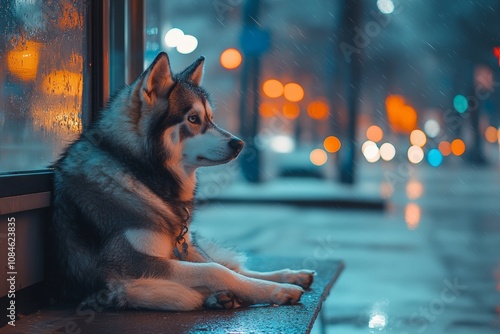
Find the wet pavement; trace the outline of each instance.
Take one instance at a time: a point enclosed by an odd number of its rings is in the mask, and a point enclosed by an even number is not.
[[[359,210],[333,209],[282,205],[210,204],[199,209],[195,218],[195,228],[204,234],[250,253],[301,257],[304,266],[314,269],[319,260],[327,258],[344,260],[346,267],[324,305],[323,321],[316,324],[313,333],[320,333],[323,328],[328,333],[500,333],[500,170],[496,167],[464,167],[458,164],[451,164],[437,169],[425,166],[414,167],[395,163],[360,166],[358,191],[378,189],[380,195],[387,198],[387,210]],[[300,192],[300,185],[295,185],[296,191]]]

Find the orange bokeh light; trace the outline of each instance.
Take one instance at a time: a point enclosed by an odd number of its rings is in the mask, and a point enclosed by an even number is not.
[[[81,96],[82,92],[83,84],[83,78],[81,73],[66,71],[61,70],[53,72],[46,76],[43,81],[43,86],[47,94],[55,95]]]
[[[326,152],[321,149],[314,149],[310,154],[310,160],[314,165],[319,166],[323,165],[327,162],[328,158]]]
[[[500,134],[496,127],[490,126],[489,125],[485,132],[485,136],[486,140],[490,143],[495,143],[499,140],[500,136]]]
[[[411,200],[415,200],[422,196],[424,192],[424,188],[422,183],[418,181],[411,181],[407,183],[406,188],[406,193],[407,197]]]
[[[308,115],[313,119],[322,120],[327,118],[329,113],[329,109],[328,104],[323,101],[320,100],[316,101],[310,102],[307,108]]]
[[[284,86],[284,97],[288,100],[292,102],[298,102],[302,100],[304,96],[304,91],[302,87],[299,84],[295,83],[289,83]]]
[[[16,47],[12,50],[8,52],[7,59],[7,66],[9,70],[14,76],[23,81],[34,81],[36,77],[38,68],[39,60],[39,51],[41,44],[36,42],[28,41],[19,41]]]
[[[372,125],[367,129],[366,134],[367,139],[372,141],[374,142],[378,142],[381,140],[382,140],[384,134],[382,129],[378,126],[376,125]]]
[[[334,153],[338,151],[341,147],[341,143],[339,139],[336,137],[334,136],[330,136],[325,139],[323,144],[326,151],[330,153]]]
[[[452,141],[451,146],[451,150],[453,154],[457,156],[462,156],[460,155],[464,154],[466,147],[464,142],[460,139],[456,139]]]
[[[263,90],[264,94],[271,98],[276,98],[282,95],[283,93],[284,88],[281,82],[277,80],[273,79],[268,79],[270,80],[265,81],[263,85]]]
[[[421,211],[420,206],[414,203],[408,203],[405,209],[405,219],[408,229],[413,230],[415,230],[418,226],[420,222],[421,215]]]
[[[283,114],[285,118],[291,119],[295,119],[299,116],[300,112],[300,108],[297,104],[293,103],[284,103],[283,108]]]
[[[220,57],[220,61],[222,66],[227,69],[234,69],[238,67],[241,63],[242,61],[242,57],[241,53],[237,50],[233,48],[229,48],[222,52],[221,56]]]
[[[399,95],[389,95],[386,99],[386,104],[387,116],[392,128],[397,132],[404,133],[409,133],[417,127],[417,114],[414,108],[406,104],[404,98]]]
[[[439,143],[438,148],[440,152],[441,152],[443,156],[449,156],[452,152],[451,148],[451,144],[447,141],[443,141]]]
[[[276,104],[268,102],[264,102],[260,104],[259,108],[259,112],[262,117],[267,118],[273,117],[277,115],[279,111],[277,106],[276,105]]]

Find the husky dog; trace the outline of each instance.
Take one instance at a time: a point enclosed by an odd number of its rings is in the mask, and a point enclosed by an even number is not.
[[[199,58],[179,75],[172,74],[167,53],[160,53],[151,65],[134,83],[120,91],[102,112],[98,120],[74,142],[54,165],[53,219],[49,233],[57,281],[53,284],[64,296],[79,300],[104,293],[110,306],[177,311],[185,311],[203,308],[229,308],[254,304],[291,304],[299,301],[304,291],[313,281],[314,272],[306,270],[294,271],[287,269],[265,273],[246,270],[236,253],[217,247],[214,243],[195,237],[189,229],[193,211],[196,180],[195,172],[198,167],[222,164],[234,159],[243,147],[243,141],[214,124],[212,107],[207,93],[200,85],[203,73],[204,57]]]

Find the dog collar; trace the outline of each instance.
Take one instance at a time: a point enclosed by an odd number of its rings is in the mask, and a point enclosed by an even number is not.
[[[179,260],[183,260],[187,258],[188,252],[188,245],[184,237],[188,231],[188,223],[191,217],[190,211],[187,207],[183,207],[183,208],[186,213],[186,217],[182,226],[181,230],[179,234],[176,238],[176,242],[174,246],[174,254]],[[177,246],[178,244],[181,245],[182,251],[182,255]]]

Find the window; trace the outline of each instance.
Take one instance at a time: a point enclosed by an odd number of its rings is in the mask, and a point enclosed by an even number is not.
[[[85,46],[84,16],[87,0],[78,0],[45,1],[41,0],[1,0],[0,8],[0,88],[0,173],[16,171],[31,171],[45,168],[55,161],[63,148],[81,132],[82,126],[83,69]]]

